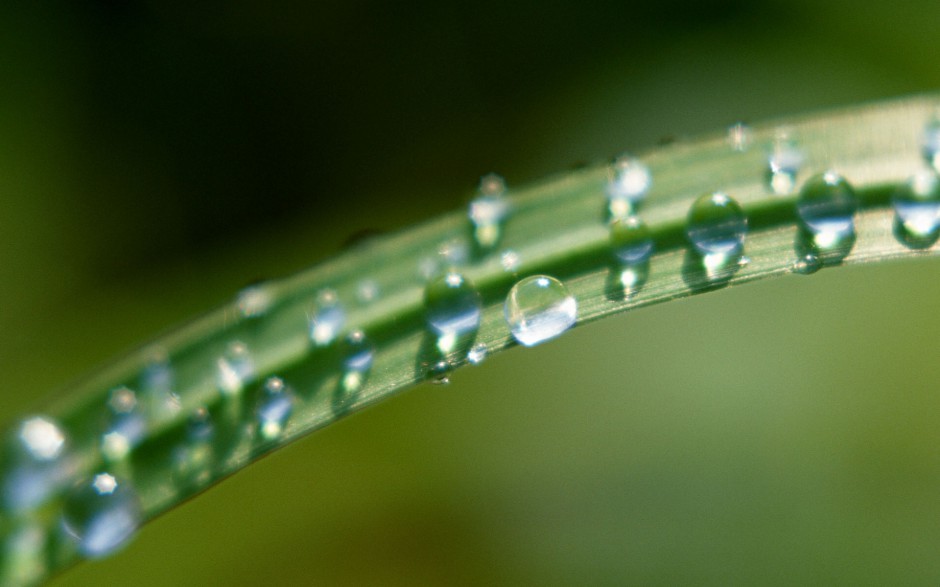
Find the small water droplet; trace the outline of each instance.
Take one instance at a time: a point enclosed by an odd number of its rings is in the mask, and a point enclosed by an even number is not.
[[[266,440],[277,439],[283,432],[292,413],[295,400],[295,394],[279,377],[270,377],[266,381],[261,392],[256,412],[259,435]]]
[[[347,335],[343,342],[343,347],[341,351],[344,371],[342,378],[342,387],[348,393],[356,392],[361,388],[373,364],[375,347],[362,330],[354,330]]]
[[[823,263],[819,256],[811,253],[807,253],[799,258],[795,261],[792,268],[793,272],[805,275],[815,273],[823,267]]]
[[[940,172],[940,107],[938,111],[934,113],[925,126],[922,135],[921,142],[922,156],[933,169]]]
[[[854,190],[844,177],[832,171],[828,171],[810,178],[803,184],[796,207],[803,228],[812,235],[815,245],[822,249],[831,249],[836,247],[847,238],[854,235],[854,216],[858,206]]]
[[[241,315],[248,318],[257,317],[266,313],[270,308],[273,303],[274,298],[269,285],[265,284],[257,284],[245,288],[238,293],[236,300],[236,305]]]
[[[520,267],[521,259],[518,253],[513,250],[505,250],[500,257],[500,263],[505,271],[511,273],[516,273]]]
[[[631,214],[639,203],[647,196],[652,184],[652,175],[648,167],[638,159],[627,154],[624,154],[616,158],[609,169],[609,176],[606,190],[610,218],[619,218]]]
[[[749,148],[753,140],[753,131],[748,125],[742,122],[738,122],[728,128],[727,140],[732,149],[737,152],[746,152]]]
[[[803,165],[805,157],[797,142],[787,129],[778,131],[770,149],[768,156],[768,169],[767,177],[769,186],[772,192],[779,195],[791,194],[795,189],[797,177]]]
[[[482,307],[482,301],[479,294],[465,277],[455,272],[448,272],[430,281],[426,286],[424,300],[428,325],[432,331],[441,336],[454,335],[458,336],[476,331],[479,327]]]
[[[127,481],[103,472],[78,484],[70,491],[65,500],[61,519],[63,531],[75,542],[80,553],[87,558],[98,558],[107,556],[126,544],[132,538],[142,521],[142,510],[137,494]]]
[[[181,409],[181,400],[174,390],[175,380],[175,373],[164,350],[158,348],[148,351],[148,362],[141,375],[140,379],[146,411],[154,420],[161,421],[170,420],[178,414]]]
[[[692,204],[687,217],[687,235],[690,242],[699,254],[705,257],[737,258],[742,251],[747,230],[747,218],[742,208],[732,197],[720,192],[702,195]]]
[[[654,245],[651,233],[645,223],[637,215],[614,219],[610,225],[610,241],[615,255],[622,264],[635,265],[647,262],[652,254]]]
[[[477,246],[484,251],[490,250],[497,245],[501,237],[502,225],[509,213],[509,204],[505,196],[506,186],[503,178],[495,174],[489,174],[481,178],[478,195],[470,202],[468,216],[474,228],[474,238]]]
[[[511,333],[518,342],[525,346],[534,346],[558,336],[575,324],[577,317],[577,302],[563,283],[556,278],[544,275],[537,275],[522,279],[513,286],[507,296],[504,307],[504,316]]]
[[[113,461],[123,459],[144,439],[147,429],[147,422],[137,398],[137,394],[128,387],[122,386],[111,390],[107,404],[110,412],[107,428],[101,439],[101,452],[105,458]]]
[[[60,425],[54,420],[46,416],[37,415],[22,420],[15,430],[15,434],[7,443],[2,471],[2,480],[3,502],[6,508],[14,512],[25,512],[41,505],[58,490],[71,474],[71,468],[67,456],[68,439]]]
[[[310,338],[316,346],[325,346],[331,344],[345,325],[346,313],[336,294],[333,290],[326,289],[319,292],[314,308],[311,313],[308,321]]]
[[[449,375],[453,368],[447,360],[443,359],[430,364],[427,369],[427,377],[430,383],[437,385],[445,385],[450,383],[450,379]]]
[[[473,365],[477,365],[483,362],[486,358],[488,354],[488,349],[485,343],[476,343],[469,351],[467,357],[468,362]]]
[[[204,407],[198,407],[187,419],[182,440],[173,451],[173,464],[177,479],[186,484],[201,485],[208,481],[211,474],[211,463],[213,456],[213,440],[215,436],[215,429],[210,412]]]
[[[356,296],[360,303],[368,304],[378,299],[380,292],[379,284],[374,280],[370,279],[364,279],[357,285]]]
[[[898,189],[893,198],[893,205],[896,215],[897,222],[909,242],[916,242],[933,241],[940,231],[940,179],[935,172],[925,170],[916,174]]]
[[[224,395],[233,396],[240,394],[245,385],[253,381],[256,375],[254,362],[246,345],[239,341],[233,341],[227,348],[223,356],[217,360],[217,384],[219,389]]]

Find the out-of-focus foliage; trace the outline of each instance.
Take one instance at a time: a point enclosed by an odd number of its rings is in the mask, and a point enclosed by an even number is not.
[[[293,2],[187,6],[168,3],[17,3],[0,7],[0,259],[1,411],[14,419],[91,366],[224,299],[252,279],[281,275],[326,257],[356,233],[397,228],[462,205],[480,174],[496,169],[514,185],[586,161],[747,120],[937,88],[940,83],[934,27],[940,12],[935,3],[675,2],[653,3],[476,3],[471,6]],[[936,583],[938,501],[936,362],[929,351],[940,320],[932,309],[940,284],[934,263],[910,263],[766,283],[632,314],[573,332],[543,349],[507,352],[478,368],[458,372],[450,388],[415,390],[275,455],[147,528],[127,551],[109,561],[84,565],[58,581],[63,585],[98,584],[116,579],[135,584],[377,584],[811,582]]]

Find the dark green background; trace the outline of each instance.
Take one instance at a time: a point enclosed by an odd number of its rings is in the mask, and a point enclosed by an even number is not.
[[[935,3],[679,1],[640,4],[567,2],[386,3],[369,2],[11,3],[0,6],[0,407],[8,420],[42,404],[42,397],[115,354],[225,300],[254,279],[285,275],[338,251],[345,241],[364,231],[396,229],[462,205],[480,175],[495,170],[517,185],[586,161],[748,121],[940,87]],[[537,350],[515,350],[457,374],[450,388],[419,389],[328,429],[270,458],[153,524],[119,557],[77,568],[57,584],[415,584],[938,583],[940,523],[935,341],[940,283],[935,262],[836,271],[742,288],[606,320]]]

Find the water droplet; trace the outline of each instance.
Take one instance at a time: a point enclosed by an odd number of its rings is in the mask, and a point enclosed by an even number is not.
[[[777,134],[771,146],[768,156],[768,168],[767,179],[772,192],[779,195],[784,195],[794,192],[797,177],[803,165],[805,157],[797,142],[787,130],[780,130]]]
[[[361,388],[373,364],[375,348],[373,344],[361,330],[354,330],[347,335],[343,342],[342,355],[344,373],[341,382],[342,388],[348,393],[356,392]]]
[[[470,202],[468,216],[474,228],[474,238],[477,246],[484,251],[489,250],[496,246],[501,237],[502,225],[509,213],[509,204],[505,197],[506,186],[503,178],[495,174],[489,174],[480,179],[479,194]]]
[[[248,318],[260,316],[266,313],[270,308],[273,303],[274,298],[269,285],[265,284],[257,284],[245,288],[238,293],[236,300],[236,305],[241,315]]]
[[[615,218],[610,225],[610,240],[615,255],[622,264],[634,265],[646,262],[651,256],[654,245],[650,231],[644,222],[637,216],[630,216],[622,218]]]
[[[893,205],[896,215],[897,223],[908,239],[915,242],[933,241],[940,231],[940,179],[935,172],[925,170],[916,174],[907,182],[898,189],[893,198]]]
[[[457,272],[448,272],[430,281],[426,286],[424,299],[428,324],[431,330],[441,336],[454,335],[458,336],[476,331],[480,323],[482,304],[481,297],[468,280]]]
[[[125,458],[145,437],[147,428],[147,421],[138,402],[136,393],[128,387],[121,386],[110,391],[108,405],[110,412],[107,428],[101,439],[101,452],[105,458],[113,461]]]
[[[3,501],[6,508],[14,512],[25,512],[41,505],[58,490],[71,474],[71,466],[68,461],[67,452],[68,441],[65,433],[58,423],[46,416],[33,416],[22,420],[15,430],[15,436],[8,441],[2,472],[2,481]]]
[[[747,218],[741,206],[731,197],[721,192],[702,195],[692,205],[687,216],[687,235],[690,242],[699,254],[707,258],[724,259],[737,258],[742,251],[747,230]]]
[[[485,343],[476,343],[469,351],[467,357],[468,362],[473,365],[477,365],[483,362],[486,358],[488,354],[488,349]]]
[[[370,279],[365,279],[360,282],[357,287],[356,294],[357,298],[361,303],[366,304],[370,303],[379,298],[380,290],[378,283],[374,280]]]
[[[87,558],[98,558],[109,555],[123,546],[131,539],[142,521],[142,511],[138,496],[129,483],[108,473],[99,473],[92,478],[84,481],[74,487],[67,496],[63,507],[62,518],[62,527],[67,535],[75,542],[80,553]]]
[[[450,383],[450,379],[449,374],[453,368],[451,364],[446,360],[441,360],[435,362],[428,366],[427,371],[428,380],[433,384],[438,385],[445,385]]]
[[[558,336],[575,324],[577,317],[577,302],[562,282],[552,277],[544,275],[537,275],[522,279],[513,286],[507,296],[504,307],[504,315],[511,333],[519,343],[525,346],[533,346]]]
[[[520,267],[521,259],[518,253],[513,250],[505,250],[500,257],[500,262],[504,270],[510,273],[516,273]]]
[[[809,178],[803,186],[796,206],[803,228],[812,235],[814,243],[822,249],[831,249],[847,238],[854,235],[854,215],[858,206],[854,190],[842,176],[832,171],[828,171]]]
[[[742,122],[739,122],[729,127],[727,137],[728,142],[732,149],[737,152],[746,152],[749,148],[753,139],[753,131],[748,125]]]
[[[213,456],[213,440],[215,436],[215,429],[210,412],[204,407],[198,407],[187,419],[182,440],[173,451],[173,463],[176,476],[178,480],[185,484],[201,485],[207,482],[211,474],[211,463]]]
[[[318,294],[315,306],[309,318],[309,330],[310,338],[316,346],[326,346],[333,342],[345,324],[346,318],[346,313],[335,292],[327,289],[322,291]]]
[[[293,391],[279,377],[269,377],[263,387],[256,412],[259,435],[266,440],[277,439],[283,432],[292,413],[295,399]]]
[[[219,389],[224,395],[233,396],[240,394],[245,385],[253,381],[256,375],[254,362],[246,345],[238,340],[230,343],[223,356],[217,360],[217,384]]]
[[[446,261],[447,265],[451,266],[464,264],[468,262],[470,257],[470,250],[468,245],[464,240],[458,239],[452,239],[441,244],[438,249],[439,255]]]
[[[648,167],[639,160],[627,154],[617,157],[609,169],[609,177],[606,189],[610,218],[619,218],[631,214],[636,206],[647,196],[652,184],[652,176]]]
[[[940,172],[940,110],[931,117],[931,118],[925,126],[921,141],[922,155],[929,165],[935,170]]]
[[[805,275],[815,273],[823,267],[823,262],[818,255],[810,253],[805,254],[795,261],[792,268],[793,272]]]
[[[141,386],[146,406],[144,411],[157,421],[165,421],[174,418],[181,409],[181,400],[174,390],[175,380],[175,374],[166,352],[159,348],[149,350],[148,362],[141,375]]]

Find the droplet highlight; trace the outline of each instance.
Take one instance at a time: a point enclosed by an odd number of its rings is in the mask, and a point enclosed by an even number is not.
[[[472,365],[478,365],[486,359],[488,354],[488,349],[486,343],[477,343],[468,351],[467,358],[468,362]]]
[[[577,302],[563,283],[554,277],[543,275],[537,275],[522,279],[511,288],[504,305],[504,316],[511,333],[518,342],[525,346],[533,346],[555,338],[573,326],[577,319]]]
[[[118,478],[104,471],[75,486],[66,497],[62,512],[61,525],[67,536],[74,541],[80,553],[87,558],[99,558],[109,555],[128,543],[135,533],[142,521],[142,510],[137,494],[127,481]]]
[[[15,513],[30,511],[45,503],[71,476],[71,468],[68,457],[68,439],[60,424],[47,416],[37,415],[26,418],[19,423],[5,448],[0,475],[2,482],[2,495],[4,508]]]

